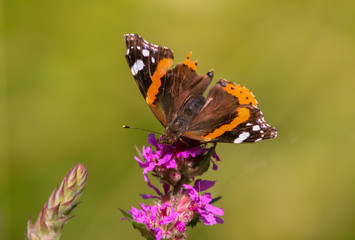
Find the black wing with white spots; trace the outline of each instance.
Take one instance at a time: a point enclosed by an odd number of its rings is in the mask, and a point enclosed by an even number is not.
[[[165,59],[169,59],[173,60],[174,56],[172,51],[168,48],[152,44],[148,42],[141,37],[137,34],[127,34],[124,36],[126,45],[126,54],[125,56],[132,73],[141,92],[144,98],[146,98],[148,90],[152,83],[151,77],[157,70],[158,64],[161,60]]]

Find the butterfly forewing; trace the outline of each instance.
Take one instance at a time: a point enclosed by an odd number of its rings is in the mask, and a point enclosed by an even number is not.
[[[172,51],[167,48],[149,43],[137,34],[127,34],[124,36],[126,45],[126,59],[136,82],[142,94],[148,105],[161,123],[165,126],[166,124],[166,117],[161,104],[159,101],[158,94],[161,87],[161,79],[163,79],[169,67],[172,65],[174,56]]]

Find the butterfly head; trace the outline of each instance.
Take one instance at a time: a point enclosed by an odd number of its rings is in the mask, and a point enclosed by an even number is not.
[[[185,125],[186,125],[184,120],[179,117],[177,117],[174,121],[167,126],[164,133],[161,137],[159,141],[160,144],[169,145],[173,144],[173,143],[178,141],[178,140],[181,136],[185,130],[184,124]]]
[[[161,139],[157,142],[159,142],[159,144],[167,145],[171,145],[178,140],[177,139],[174,135],[162,135]]]

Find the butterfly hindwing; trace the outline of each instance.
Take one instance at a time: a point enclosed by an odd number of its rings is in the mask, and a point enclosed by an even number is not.
[[[198,115],[190,124],[186,134],[188,137],[208,142],[228,142],[239,143],[254,142],[270,138],[276,137],[277,131],[265,122],[262,112],[257,107],[257,102],[252,92],[243,86],[221,79],[210,89],[206,99],[206,103]]]

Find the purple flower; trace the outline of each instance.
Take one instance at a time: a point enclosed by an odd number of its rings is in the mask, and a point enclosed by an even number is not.
[[[212,198],[209,193],[206,193],[201,196],[198,195],[198,191],[193,187],[185,184],[183,185],[187,192],[191,200],[191,202],[189,206],[189,209],[193,211],[198,213],[202,221],[205,225],[213,225],[217,223],[223,223],[223,221],[220,217],[214,216],[216,215],[220,216],[224,214],[223,209],[218,208],[208,203],[212,202]]]
[[[186,227],[184,223],[185,222],[179,221],[178,220],[175,224],[175,226],[176,230],[180,232],[184,232],[186,231]]]
[[[146,175],[152,171],[159,177],[169,183],[175,185],[182,179],[186,180],[201,174],[207,170],[208,165],[204,164],[197,164],[204,159],[204,156],[208,153],[209,149],[204,147],[199,141],[189,139],[185,139],[184,142],[178,141],[170,145],[166,145],[160,144],[152,132],[148,137],[148,143],[152,146],[144,147],[140,158],[135,156],[136,161],[138,161],[140,167],[143,168],[143,174]],[[207,161],[211,161],[213,165],[213,169],[216,170],[217,166],[212,159],[213,157],[218,161],[220,161],[216,153],[213,153],[211,159],[207,159]],[[200,167],[202,170],[198,171]],[[155,150],[151,149],[155,147]],[[187,181],[182,183],[188,183]]]
[[[144,158],[145,161],[140,160],[137,156],[133,157],[138,161],[140,167],[143,168],[143,174],[145,175],[154,170],[156,166],[161,166],[163,165],[167,168],[175,168],[176,166],[175,160],[173,159],[171,154],[166,154],[162,157],[162,152],[159,148],[155,151],[152,150],[151,147],[147,147],[147,149],[144,145],[143,148],[142,154]]]
[[[155,138],[154,133],[151,133],[148,137],[148,143],[156,148],[154,152],[150,146],[147,147],[143,146],[142,157],[143,155],[144,160],[142,160],[135,156],[135,158],[138,162],[140,167],[143,168],[143,174],[145,175],[154,170],[156,166],[163,166],[168,169],[171,168],[176,168],[176,163],[171,152],[167,151],[164,151],[164,145],[158,143],[158,142]]]
[[[156,205],[151,206],[140,203],[141,211],[133,207],[131,209],[128,213],[132,214],[133,219],[137,222],[142,223],[154,234],[157,240],[159,240],[165,235],[170,234],[167,232],[162,230],[162,226],[166,225],[176,220],[180,213],[174,212],[174,210],[168,202],[160,205]]]
[[[219,157],[215,151],[212,156],[212,158],[216,159],[215,160],[219,162],[220,161],[221,161]],[[211,169],[216,170],[218,169],[218,168],[217,164],[211,159],[212,165],[213,163],[213,168]]]
[[[205,191],[214,186],[215,182],[216,181],[211,181],[198,179],[198,180],[195,181],[194,188],[197,192],[200,192]]]
[[[140,194],[145,199],[155,199],[155,203],[151,205],[140,204],[141,210],[132,207],[129,212],[132,216],[132,218],[127,217],[126,220],[134,220],[135,222],[142,223],[140,231],[143,233],[148,229],[156,239],[186,239],[186,228],[191,221],[199,219],[206,225],[211,225],[224,222],[219,216],[224,214],[223,210],[210,204],[212,198],[209,193],[205,193],[199,197],[199,192],[206,191],[215,185],[215,181],[208,181],[199,179],[195,181],[195,177],[199,176],[208,170],[211,161],[213,165],[212,169],[216,171],[217,167],[215,162],[220,160],[218,156],[215,152],[215,145],[210,148],[198,141],[190,139],[184,139],[169,145],[160,144],[152,132],[148,137],[148,142],[150,146],[143,146],[142,153],[139,153],[139,157],[135,157],[143,171],[144,179],[148,186],[154,190],[156,194]],[[158,177],[162,186],[162,191],[151,183],[149,179],[149,172],[152,172],[151,176]],[[189,185],[194,182],[193,186]]]

